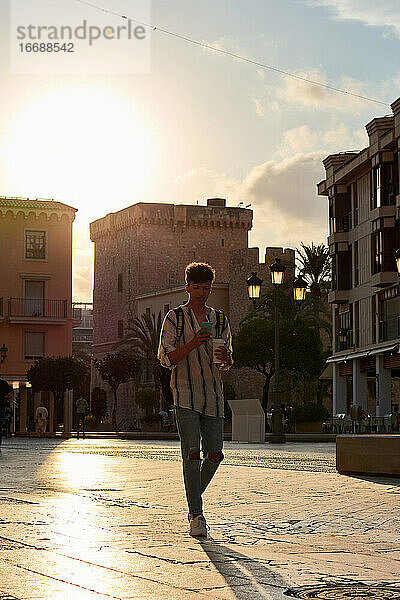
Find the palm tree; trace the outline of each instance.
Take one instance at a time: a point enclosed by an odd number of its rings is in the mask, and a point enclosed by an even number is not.
[[[151,316],[146,313],[140,317],[130,318],[127,325],[127,334],[120,343],[124,345],[132,345],[136,347],[142,355],[142,356],[155,365],[157,361],[157,355],[162,323],[162,316],[160,310],[156,319],[154,312]]]
[[[310,286],[312,298],[318,298],[326,295],[331,278],[331,265],[329,253],[329,248],[323,244],[315,245],[312,241],[311,246],[301,242],[301,249],[296,248],[299,258],[299,262],[303,272],[303,276]]]

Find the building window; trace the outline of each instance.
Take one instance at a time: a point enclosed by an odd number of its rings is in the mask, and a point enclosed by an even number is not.
[[[224,238],[222,238],[221,241],[221,246],[224,247]]]
[[[45,332],[25,332],[25,344],[24,355],[25,359],[33,360],[44,357],[44,350]]]
[[[177,271],[173,271],[168,273],[168,285],[176,285],[178,281],[178,275]]]
[[[353,248],[354,252],[354,283],[355,287],[359,285],[359,268],[358,245],[358,241],[355,241]]]
[[[381,165],[371,170],[371,176],[372,180],[371,184],[371,204],[370,209],[372,210],[376,208],[381,206]]]
[[[371,302],[372,304],[371,308],[372,318],[372,342],[375,343],[376,341],[376,297],[374,294],[371,298]]]
[[[355,345],[357,348],[360,344],[359,343],[359,301],[354,302],[354,323],[355,341]]]
[[[122,320],[118,320],[118,338],[121,339],[123,338],[124,334],[124,329],[123,322]]]
[[[149,318],[151,318],[151,307],[146,307],[145,312],[146,316]]]
[[[46,259],[46,231],[39,231],[27,230],[25,233],[25,259]]]
[[[169,304],[165,304],[164,307],[164,315],[165,315],[169,312],[170,308],[170,305]]]
[[[352,185],[353,206],[354,222],[354,227],[358,225],[359,219],[358,195],[357,186],[357,182],[354,182]]]
[[[383,232],[379,231],[372,235],[372,274],[378,273],[382,271],[383,261],[383,248],[382,233]]]
[[[118,292],[122,292],[123,288],[123,275],[124,274],[120,273],[118,275]]]

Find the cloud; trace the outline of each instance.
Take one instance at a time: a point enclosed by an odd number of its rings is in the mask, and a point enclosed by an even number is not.
[[[318,151],[325,155],[342,151],[359,150],[363,149],[368,143],[368,138],[364,129],[359,129],[352,131],[342,123],[324,131],[312,131],[309,126],[304,125],[288,130],[284,132],[282,141],[277,153],[278,156],[286,157],[300,153],[306,153]]]
[[[379,93],[375,90],[369,92],[367,84],[359,80],[344,75],[337,81],[329,81],[325,73],[317,68],[311,68],[304,71],[293,72],[299,79],[287,76],[283,77],[280,85],[267,88],[264,98],[252,98],[255,105],[257,114],[262,117],[274,112],[285,111],[293,107],[302,108],[308,111],[323,111],[352,114],[360,114],[368,108],[370,104],[365,100],[349,94],[335,91],[324,87],[325,85],[362,96],[370,96],[380,101]],[[319,82],[324,85],[316,85],[307,81]]]
[[[226,196],[228,206],[236,206],[240,201],[245,205],[251,203],[254,214],[254,225],[251,235],[251,244],[261,246],[279,245],[295,247],[300,241],[321,243],[326,241],[327,233],[327,211],[326,200],[316,196],[316,185],[324,176],[322,160],[327,154],[322,152],[310,152],[296,155],[278,160],[271,160],[256,166],[240,181],[231,179],[204,169],[192,171],[179,178],[178,184],[185,180],[185,190],[180,196],[182,202],[193,204],[194,198],[202,200],[212,195]],[[190,193],[201,189],[206,191],[200,196]]]
[[[336,18],[344,20],[353,20],[361,22],[369,26],[382,28],[386,31],[400,37],[400,3],[396,0],[309,0],[313,6],[324,6],[333,9],[333,13]]]

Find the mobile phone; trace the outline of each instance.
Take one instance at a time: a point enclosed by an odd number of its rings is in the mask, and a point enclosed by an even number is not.
[[[211,333],[212,325],[212,323],[208,321],[201,323],[201,329],[205,329],[206,330],[210,333]]]

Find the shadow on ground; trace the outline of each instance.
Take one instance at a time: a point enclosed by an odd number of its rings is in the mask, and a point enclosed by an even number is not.
[[[211,538],[201,541],[201,546],[215,567],[224,578],[227,584],[237,600],[276,600],[285,598],[282,593],[288,588],[287,582],[275,571],[267,566],[273,560],[258,560],[247,556],[224,546]]]

